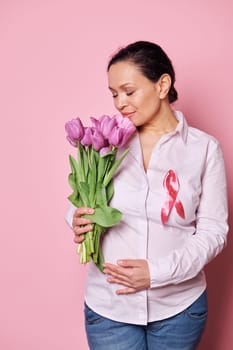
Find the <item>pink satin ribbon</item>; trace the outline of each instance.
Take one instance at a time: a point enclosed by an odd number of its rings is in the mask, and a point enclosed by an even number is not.
[[[180,217],[184,219],[185,218],[185,214],[183,206],[181,202],[178,198],[178,194],[180,186],[178,178],[173,170],[169,170],[165,176],[163,183],[164,188],[167,192],[167,197],[165,201],[164,205],[161,210],[161,220],[164,225],[167,221],[171,212],[172,208],[175,206],[176,211]]]

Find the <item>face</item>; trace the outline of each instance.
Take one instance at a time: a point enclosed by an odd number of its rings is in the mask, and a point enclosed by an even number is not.
[[[157,117],[161,107],[161,86],[159,81],[155,83],[152,82],[142,74],[135,64],[125,61],[115,63],[111,66],[108,72],[108,78],[109,88],[113,97],[115,107],[122,115],[131,119],[135,126],[141,126],[147,124],[151,124]]]

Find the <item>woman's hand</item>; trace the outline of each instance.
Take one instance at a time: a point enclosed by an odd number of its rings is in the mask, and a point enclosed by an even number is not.
[[[81,217],[85,214],[92,214],[94,213],[94,209],[90,208],[86,208],[85,207],[76,209],[74,214],[72,224],[74,235],[74,242],[77,243],[82,243],[84,239],[84,234],[92,230],[93,226],[92,225],[92,221],[86,218]]]
[[[144,290],[150,288],[150,277],[149,268],[146,260],[136,259],[128,259],[126,260],[119,260],[116,265],[108,263],[104,263],[104,273],[108,275],[107,281],[110,283],[114,283],[121,284],[127,288],[120,289],[115,292],[118,294],[130,294],[135,293],[141,290]]]

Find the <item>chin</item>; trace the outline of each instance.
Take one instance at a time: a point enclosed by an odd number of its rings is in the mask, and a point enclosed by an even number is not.
[[[136,128],[143,126],[143,125],[144,124],[139,121],[131,119],[131,120],[135,127],[138,127]]]

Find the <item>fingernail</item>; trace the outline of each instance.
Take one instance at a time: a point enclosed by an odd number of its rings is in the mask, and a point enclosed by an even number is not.
[[[94,209],[90,209],[92,208],[88,209],[88,213],[91,214],[95,213],[94,212]]]

